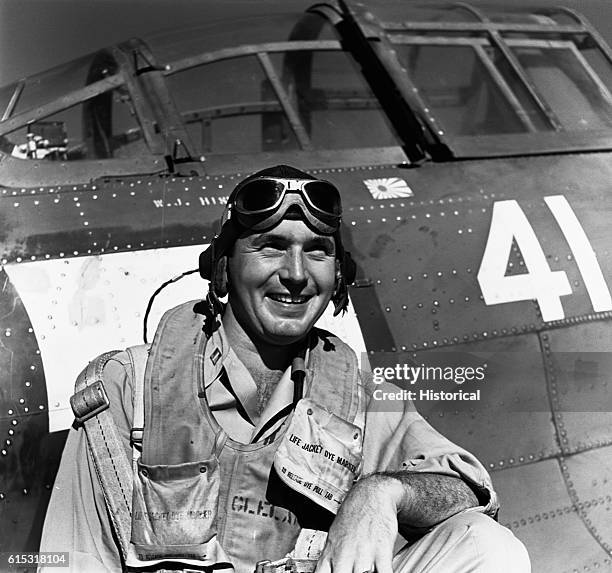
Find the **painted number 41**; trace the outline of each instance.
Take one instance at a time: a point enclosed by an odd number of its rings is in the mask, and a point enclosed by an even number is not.
[[[560,296],[573,294],[565,271],[551,271],[539,241],[523,210],[514,199],[494,203],[489,234],[478,275],[478,279],[485,303],[489,305],[527,300],[537,300],[544,321],[560,320],[565,317]],[[600,266],[583,228],[565,197],[560,195],[543,198],[562,231],[570,247],[595,311],[599,312],[612,310],[612,299]],[[513,238],[521,251],[527,271],[523,274],[505,276]]]

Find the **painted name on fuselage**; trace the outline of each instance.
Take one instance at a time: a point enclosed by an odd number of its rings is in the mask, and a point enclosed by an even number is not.
[[[224,206],[228,200],[228,196],[224,196],[208,197],[198,196],[196,201],[184,200],[182,198],[178,197],[171,201],[164,201],[164,199],[152,199],[155,208],[180,208],[191,207],[193,202],[194,206],[206,207],[211,206]]]

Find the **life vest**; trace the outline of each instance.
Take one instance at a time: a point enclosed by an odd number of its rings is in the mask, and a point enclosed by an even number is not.
[[[252,573],[256,561],[279,559],[292,549],[302,528],[327,529],[345,494],[360,473],[364,416],[364,398],[360,387],[356,355],[337,337],[314,328],[307,368],[305,394],[280,430],[269,440],[252,444],[242,444],[231,440],[215,420],[204,398],[203,365],[206,338],[202,331],[203,317],[195,312],[192,301],[167,311],[159,324],[146,366],[144,377],[144,428],[141,454],[134,462],[129,542],[124,558],[129,567],[171,561],[189,566],[234,567],[238,573]]]

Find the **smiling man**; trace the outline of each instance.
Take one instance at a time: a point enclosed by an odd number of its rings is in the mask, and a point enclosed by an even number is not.
[[[166,570],[234,570],[238,573],[253,573],[258,562],[264,571],[285,571],[285,555],[308,560],[317,573],[466,572],[527,572],[530,564],[524,548],[510,532],[493,521],[499,507],[489,477],[479,461],[432,429],[407,400],[398,411],[377,411],[371,397],[375,385],[358,371],[355,353],[334,335],[313,327],[331,300],[338,315],[348,304],[347,284],[354,279],[354,264],[343,248],[340,231],[342,208],[335,186],[286,165],[263,170],[240,182],[229,198],[218,236],[200,258],[200,273],[211,282],[206,301],[186,303],[165,313],[148,354],[142,348],[100,357],[80,375],[73,403],[78,422],[70,433],[48,512],[41,551],[69,551],[73,571]],[[398,531],[411,542],[394,555]]]

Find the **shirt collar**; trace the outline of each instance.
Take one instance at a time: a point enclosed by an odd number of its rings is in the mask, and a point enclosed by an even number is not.
[[[293,400],[293,383],[291,379],[291,365],[286,369],[261,415],[258,420],[257,411],[257,386],[250,373],[231,348],[228,342],[222,323],[213,333],[207,342],[204,353],[203,376],[204,387],[211,410],[215,412],[233,410],[243,425],[248,421],[242,420],[235,408],[235,399],[229,392],[225,391],[219,381],[221,372],[224,367],[232,387],[232,392],[239,400],[240,404],[251,420],[257,420],[252,429],[252,437],[256,436],[260,429],[281,410],[291,404]],[[285,419],[281,418],[262,434],[261,439],[275,432]],[[306,345],[305,363],[308,364],[310,344]]]

